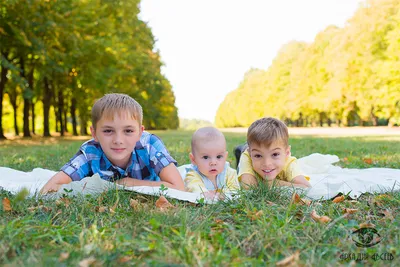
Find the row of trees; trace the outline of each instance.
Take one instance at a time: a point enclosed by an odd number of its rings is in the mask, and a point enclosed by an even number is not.
[[[138,18],[140,0],[126,0],[122,1],[104,0],[83,1],[73,0],[64,1],[48,0],[21,0],[17,1],[5,0],[2,4],[0,15],[1,78],[0,83],[0,138],[4,138],[4,132],[13,130],[19,136],[21,128],[24,136],[29,136],[39,129],[44,136],[50,136],[51,126],[63,135],[69,128],[74,135],[86,133],[90,119],[90,110],[94,100],[109,92],[117,92],[129,94],[142,104],[144,112],[144,125],[149,129],[177,128],[179,124],[175,99],[170,83],[161,73],[160,68],[162,64],[158,52],[154,50],[154,38],[149,27]]]
[[[400,124],[400,0],[371,0],[362,4],[343,29],[332,26],[319,33],[312,44],[294,41],[282,47],[274,61],[266,71],[254,69],[247,72],[238,88],[227,95],[217,112],[216,119],[217,126],[224,127],[249,126],[255,119],[265,116],[273,116],[285,120],[288,124],[296,126],[335,124],[347,126],[357,125]]]

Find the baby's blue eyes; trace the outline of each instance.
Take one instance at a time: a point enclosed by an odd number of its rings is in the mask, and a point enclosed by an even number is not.
[[[210,158],[209,156],[201,156],[203,157],[201,158],[206,160]],[[223,157],[223,155],[219,155],[218,154],[217,159],[222,159]]]

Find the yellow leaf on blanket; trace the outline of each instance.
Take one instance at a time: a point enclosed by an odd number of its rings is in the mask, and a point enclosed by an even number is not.
[[[340,195],[342,196],[339,196],[333,199],[334,204],[335,203],[339,203],[344,201],[345,200],[345,196],[344,195]]]
[[[11,203],[9,199],[5,197],[4,197],[2,201],[3,209],[3,211],[12,211]]]
[[[160,196],[160,197],[156,202],[155,204],[157,208],[161,209],[161,210],[170,208],[174,208],[174,207],[164,196]]]
[[[286,266],[284,267],[291,266],[297,266],[298,264],[300,252],[298,251],[295,252],[295,253],[276,263],[276,266],[282,266],[280,267]]]

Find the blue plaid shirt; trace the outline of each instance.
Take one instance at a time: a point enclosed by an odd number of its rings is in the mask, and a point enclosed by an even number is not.
[[[160,181],[159,174],[163,168],[167,166],[171,163],[177,164],[177,162],[172,158],[159,137],[144,131],[140,139],[136,144],[131,157],[131,161],[126,170],[112,164],[106,156],[99,143],[92,139],[81,145],[80,149],[71,160],[60,169],[69,176],[74,181],[78,181],[84,178],[98,173],[103,180],[114,181],[126,177],[131,177],[136,179],[154,181]]]

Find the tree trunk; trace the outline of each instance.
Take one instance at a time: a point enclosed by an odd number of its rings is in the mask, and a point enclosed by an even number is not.
[[[44,80],[44,84],[43,103],[43,120],[44,134],[43,132],[44,137],[50,137],[49,122],[49,116],[51,101],[51,92],[49,83],[47,77],[45,77]]]
[[[32,132],[35,136],[36,133],[35,132],[35,104],[32,100],[31,105],[31,120],[32,118],[31,125]]]
[[[86,120],[83,119],[81,115],[80,117],[80,123],[81,121],[80,126],[81,124],[80,130],[80,134],[83,135],[88,135],[87,130],[87,124]]]
[[[14,126],[15,136],[19,136],[19,132],[17,116],[17,107],[18,109],[17,102],[17,101],[16,92],[15,95],[9,94],[11,104],[13,108],[13,112]]]
[[[62,90],[59,87],[58,90],[58,110],[57,114],[58,116],[58,120],[60,124],[60,135],[63,136],[64,136],[65,129],[64,125],[63,114],[64,102]]]
[[[68,132],[68,126],[67,128],[68,118],[67,120],[68,116],[68,103],[67,100],[63,109],[64,111],[63,115],[64,123],[64,128],[65,132]]]
[[[28,92],[26,91],[28,90],[25,86],[21,89],[23,89],[23,98],[24,102],[23,113],[23,136],[26,137],[31,137],[30,132],[29,125],[30,101],[27,95]],[[21,77],[25,78],[26,80],[25,70],[24,59],[22,56],[20,59],[20,65],[21,69],[20,73]]]
[[[76,136],[78,135],[77,129],[77,125],[76,110],[76,100],[73,96],[71,100],[70,114],[71,112],[72,121],[73,135]]]
[[[6,136],[5,138],[2,125],[3,111],[3,100],[5,85],[7,81],[7,75],[8,69],[3,66],[1,66],[0,91],[0,139],[6,139]],[[8,53],[2,52],[3,57],[6,59],[8,58]]]

